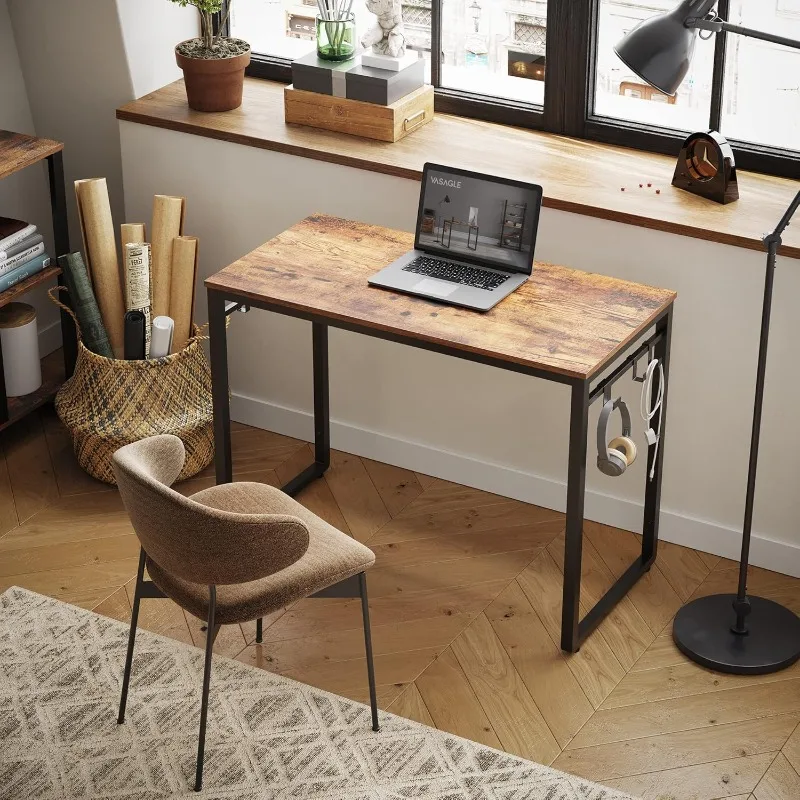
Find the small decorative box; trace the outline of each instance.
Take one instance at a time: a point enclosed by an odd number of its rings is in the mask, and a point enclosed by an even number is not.
[[[432,120],[434,113],[434,92],[432,86],[427,84],[386,107],[367,102],[331,96],[326,94],[299,90],[291,85],[284,89],[286,123],[292,123],[394,143]]]
[[[293,86],[298,90],[361,101],[378,105],[388,106],[424,86],[424,59],[416,57],[415,52],[401,60],[387,60],[397,62],[388,70],[362,64],[361,54],[345,62],[331,62],[319,58],[315,50],[292,63]],[[365,54],[367,61],[372,57]]]
[[[345,73],[347,98],[380,105],[390,105],[424,85],[424,59],[419,58],[409,66],[398,71],[382,69],[360,65],[354,66]]]
[[[346,73],[361,63],[358,56],[347,61],[339,62],[333,62],[320,59],[315,50],[307,55],[292,62],[292,76],[293,84],[296,89],[339,97],[346,97]]]

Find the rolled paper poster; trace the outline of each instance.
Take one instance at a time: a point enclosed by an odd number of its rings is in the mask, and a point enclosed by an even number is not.
[[[172,343],[174,327],[174,322],[170,317],[164,316],[158,316],[153,319],[152,323],[149,359],[155,359],[164,357],[170,354]]]
[[[154,197],[151,237],[152,256],[151,263],[152,287],[152,313],[154,317],[169,315],[170,289],[172,268],[171,264],[172,256],[173,240],[183,234],[184,198],[159,195]]]
[[[84,261],[85,268],[90,281],[91,283],[91,278],[90,265],[88,257],[88,250],[85,230],[84,217],[81,202],[81,197],[79,191],[79,185],[85,182],[85,180],[76,180],[75,185],[76,205],[79,224],[81,233],[83,248],[82,252],[86,254],[86,258]]]
[[[120,230],[121,238],[121,244],[124,257],[124,249],[126,244],[141,244],[146,242],[146,227],[144,223],[123,223]]]
[[[184,348],[191,334],[192,317],[195,281],[197,262],[198,242],[196,237],[182,236],[173,240],[172,271],[169,313],[175,324],[175,329],[173,341],[173,352],[178,352]]]
[[[115,356],[121,358],[124,352],[124,306],[122,286],[106,179],[92,179],[75,182],[76,196],[80,205],[89,271],[101,316]]]
[[[145,353],[149,353],[151,313],[151,280],[150,257],[150,245],[146,243],[142,244],[128,243],[123,246],[124,261],[123,259],[124,272],[125,302],[127,311],[137,310],[143,313],[145,320]]]
[[[126,360],[144,360],[146,356],[145,351],[146,327],[145,316],[140,310],[133,310],[127,312],[125,316],[125,351],[124,355]]]
[[[110,359],[114,356],[101,315],[81,253],[76,252],[58,257],[58,260],[73,310],[77,317],[83,343],[90,351]]]

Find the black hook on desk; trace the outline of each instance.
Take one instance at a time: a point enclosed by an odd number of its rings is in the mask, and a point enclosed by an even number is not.
[[[233,301],[227,301],[225,304],[225,315],[228,316],[234,312],[239,311],[243,313],[247,313],[250,309],[249,305],[242,303],[237,303]]]
[[[638,365],[641,354],[633,361],[632,380],[641,383],[645,383],[646,377],[638,374]],[[651,363],[654,357],[654,351],[655,343],[651,341],[647,343],[648,345],[647,349],[648,357],[648,365]]]

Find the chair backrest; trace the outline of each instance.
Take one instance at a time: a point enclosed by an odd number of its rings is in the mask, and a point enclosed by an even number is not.
[[[210,508],[183,496],[170,488],[184,467],[185,449],[180,439],[170,434],[148,438],[121,448],[113,455],[113,469],[124,504],[129,514],[135,531],[145,551],[162,569],[182,579],[199,584],[226,584],[243,583],[268,576],[296,562],[308,549],[309,531],[298,517],[274,514],[241,514]]]

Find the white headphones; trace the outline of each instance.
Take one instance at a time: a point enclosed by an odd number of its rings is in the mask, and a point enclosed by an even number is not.
[[[631,436],[631,418],[627,405],[621,397],[613,400],[607,395],[599,418],[597,432],[597,444],[598,448],[597,467],[603,474],[613,477],[621,476],[629,466],[634,463],[637,453],[636,445]],[[615,409],[619,410],[622,423],[622,435],[608,441],[608,427],[611,415]]]
[[[659,415],[658,428],[654,431],[650,424],[651,420],[662,407],[665,388],[663,366],[660,360],[653,357],[648,363],[643,382],[640,403],[640,413],[646,427],[645,432],[645,437],[649,446],[655,445],[649,479],[653,479],[660,441],[663,414]],[[659,373],[659,387],[657,396],[652,406],[652,383],[657,368]]]

